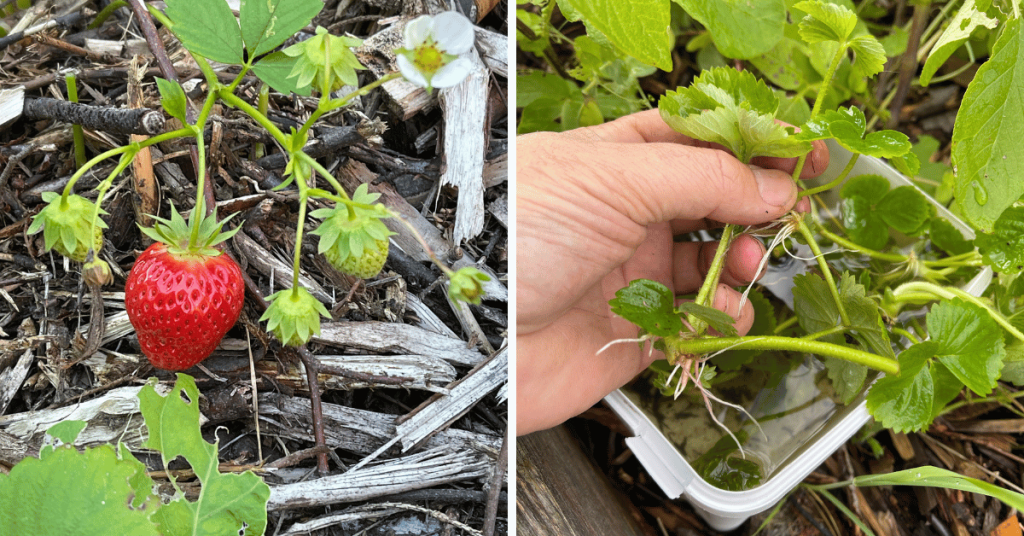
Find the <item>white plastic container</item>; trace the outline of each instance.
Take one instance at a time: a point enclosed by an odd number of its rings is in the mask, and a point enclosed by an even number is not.
[[[634,433],[626,441],[627,445],[669,498],[685,497],[714,530],[727,531],[735,529],[749,517],[772,507],[847,441],[870,420],[863,393],[846,407],[837,406],[825,417],[814,421],[804,432],[812,435],[787,456],[759,486],[743,491],[728,491],[715,487],[701,478],[677,448],[647,414],[622,391],[618,390],[604,399]],[[874,173],[887,178],[893,187],[913,184],[902,175],[880,159],[861,156],[848,177]],[[837,177],[853,155],[830,140],[828,144],[831,157],[829,167],[814,183],[823,184]],[[965,291],[978,296],[987,288],[993,276],[991,269],[987,267],[964,287]],[[975,238],[973,231],[944,207],[935,203],[938,216],[948,220],[969,239]],[[807,381],[802,378],[793,378],[794,381]]]

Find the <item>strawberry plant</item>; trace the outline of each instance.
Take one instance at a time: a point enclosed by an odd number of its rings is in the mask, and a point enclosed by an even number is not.
[[[1019,174],[1022,155],[1009,140],[1020,136],[1020,117],[1021,63],[1015,55],[1022,38],[1018,8],[963,3],[941,28],[938,20],[913,38],[898,26],[886,35],[875,35],[883,25],[864,22],[875,6],[816,0],[747,3],[678,1],[686,14],[671,11],[672,3],[653,0],[630,4],[643,17],[622,17],[613,1],[560,0],[525,6],[517,13],[519,49],[533,54],[540,69],[519,73],[520,132],[567,129],[604,122],[655,102],[635,92],[642,69],[618,69],[619,97],[635,104],[615,110],[602,106],[602,90],[611,84],[602,74],[633,62],[669,71],[675,41],[696,54],[697,74],[680,88],[665,88],[655,104],[667,126],[689,137],[715,143],[746,164],[758,157],[797,158],[793,178],[799,178],[812,144],[826,139],[845,168],[828,182],[803,188],[799,196],[810,201],[810,212],[792,212],[763,228],[746,229],[726,224],[715,237],[720,242],[703,285],[683,302],[660,282],[635,280],[609,301],[610,311],[638,326],[636,342],[665,354],[636,384],[636,399],[670,395],[707,407],[710,419],[724,430],[723,438],[692,463],[708,481],[735,491],[757,485],[766,477],[757,457],[743,450],[764,433],[745,412],[750,400],[730,400],[724,393],[758,376],[771,386],[800,366],[819,373],[806,376],[821,396],[846,405],[864,398],[874,420],[897,432],[924,431],[959,398],[991,400],[1007,391],[1000,380],[1020,385],[1020,277],[1024,264],[1020,238],[1024,215],[1018,205],[1024,186]],[[939,66],[963,46],[991,45],[990,53],[967,88],[952,131],[952,169],[927,160],[935,150],[920,151],[903,132],[876,128],[889,117],[873,85],[889,58],[901,54],[911,39],[921,41],[926,59],[918,84],[929,85]],[[756,286],[744,290],[759,318],[749,333],[740,337],[729,316],[712,308],[730,243],[742,232],[764,237],[770,242],[762,267],[795,264],[800,268],[786,273],[788,289],[770,300]],[[572,79],[587,63],[594,38],[570,38],[560,30],[580,20],[590,36],[599,36],[606,61],[576,83]],[[910,180],[896,185],[880,175],[855,175],[851,172],[864,157],[885,159]],[[952,224],[945,205],[972,229],[966,234]],[[721,404],[742,411],[736,418],[722,418]],[[645,409],[670,405],[640,400]],[[675,441],[684,442],[694,435],[689,429]]]

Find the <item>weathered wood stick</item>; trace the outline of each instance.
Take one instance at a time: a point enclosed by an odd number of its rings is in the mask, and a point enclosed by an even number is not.
[[[79,125],[94,130],[125,134],[140,134],[155,135],[162,131],[165,122],[162,112],[146,109],[122,109],[94,106],[43,97],[39,98],[25,98],[23,117],[34,120],[51,119]]]

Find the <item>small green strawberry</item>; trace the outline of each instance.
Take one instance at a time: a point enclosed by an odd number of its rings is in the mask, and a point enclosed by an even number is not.
[[[321,236],[318,249],[336,269],[342,272],[361,278],[370,278],[379,273],[386,261],[389,247],[388,237],[393,234],[380,219],[390,216],[384,207],[379,205],[374,208],[351,207],[342,203],[332,209],[319,209],[311,213],[312,217],[324,218],[323,223],[311,233]],[[371,205],[375,203],[380,194],[369,194],[367,184],[358,186],[352,198],[352,202],[364,205]]]
[[[285,289],[275,293],[266,298],[270,305],[259,321],[268,321],[267,329],[275,335],[285,346],[300,346],[304,344],[314,335],[320,335],[320,316],[330,318],[330,314],[322,303],[312,296],[305,288],[297,287],[293,289]]]
[[[482,283],[490,281],[491,277],[476,268],[470,267],[463,267],[450,275],[449,295],[453,300],[466,302],[477,305],[481,303],[481,299],[484,293]]]
[[[46,250],[52,249],[75,261],[84,262],[90,249],[97,251],[103,246],[102,228],[108,227],[101,219],[97,219],[95,228],[93,224],[93,218],[96,213],[96,207],[93,202],[74,194],[64,197],[55,192],[42,193],[42,199],[48,204],[34,218],[27,232],[31,235],[43,230]],[[101,208],[98,214],[107,214]]]

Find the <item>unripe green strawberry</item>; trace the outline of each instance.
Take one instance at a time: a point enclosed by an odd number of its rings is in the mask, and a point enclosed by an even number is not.
[[[318,249],[336,269],[359,278],[370,278],[380,272],[387,258],[389,243],[388,237],[393,234],[380,219],[390,217],[390,213],[381,205],[373,205],[380,194],[369,194],[366,184],[359,186],[353,195],[352,202],[363,206],[352,206],[340,203],[334,209],[321,209],[310,213],[314,217],[324,218],[323,223],[311,233],[321,236]]]
[[[329,313],[324,305],[311,295],[305,288],[297,287],[293,289],[285,289],[268,296],[267,300],[270,304],[260,320],[268,321],[267,330],[275,335],[285,346],[300,346],[306,343],[313,335],[320,335],[320,316],[330,318]]]
[[[373,247],[367,247],[364,241],[362,255],[357,256],[349,251],[348,256],[343,256],[341,248],[335,247],[324,251],[324,255],[331,264],[341,272],[365,279],[373,277],[380,272],[387,258],[389,247],[389,240],[385,238],[381,240],[375,240]]]
[[[52,249],[74,261],[85,262],[89,250],[99,251],[103,244],[102,230],[106,225],[102,219],[97,218],[95,227],[92,220],[97,213],[93,202],[74,194],[65,197],[55,192],[47,192],[41,195],[47,205],[35,217],[27,232],[32,235],[42,229],[44,234],[44,243],[47,250]],[[107,214],[101,208],[97,214]]]

